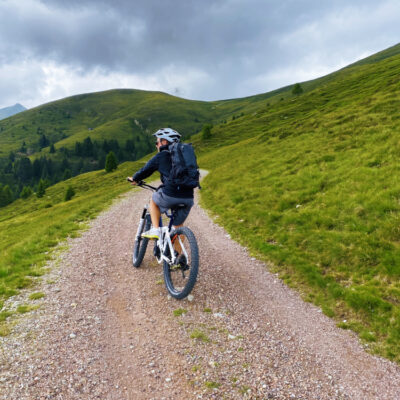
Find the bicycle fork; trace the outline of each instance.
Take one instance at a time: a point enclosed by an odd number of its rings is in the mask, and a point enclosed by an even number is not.
[[[139,223],[135,239],[135,241],[139,241],[141,239],[141,235],[142,233],[143,227],[145,223],[146,216],[148,208],[148,205],[146,205],[143,210],[141,218],[139,222]]]

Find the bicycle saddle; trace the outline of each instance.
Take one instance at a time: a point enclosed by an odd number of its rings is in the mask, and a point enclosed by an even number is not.
[[[187,205],[182,203],[180,204],[178,204],[171,208],[171,210],[175,210],[187,207]]]

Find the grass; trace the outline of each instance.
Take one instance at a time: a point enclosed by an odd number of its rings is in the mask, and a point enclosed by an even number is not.
[[[34,292],[36,293],[32,293],[29,295],[29,299],[32,300],[37,300],[42,298],[45,297],[45,294],[41,292]]]
[[[181,308],[177,309],[176,308],[173,312],[174,316],[177,317],[181,316],[188,312],[188,310]]]
[[[27,313],[28,312],[37,308],[37,306],[35,306],[27,304],[22,304],[24,305],[19,305],[17,308],[17,312],[21,314]]]
[[[202,342],[210,342],[210,340],[208,336],[202,331],[198,329],[195,329],[191,332],[190,337],[191,339],[195,339]]]
[[[0,323],[0,337],[4,337],[9,335],[11,333],[11,329],[9,325],[2,323]]]
[[[52,257],[57,245],[68,237],[79,235],[79,231],[85,228],[87,221],[95,217],[101,211],[108,207],[117,196],[129,190],[130,186],[126,183],[125,178],[141,166],[143,162],[122,164],[115,172],[107,174],[102,170],[81,175],[48,188],[45,196],[41,199],[34,197],[24,200],[20,199],[6,207],[0,209],[0,223],[2,227],[0,231],[0,251],[2,256],[0,260],[0,301],[18,293],[21,288],[34,287],[35,280],[44,272],[43,267]],[[67,202],[63,200],[66,187],[72,182],[76,192],[74,198]],[[36,297],[42,294],[31,294]]]
[[[247,393],[250,393],[251,389],[249,386],[244,386],[246,385],[242,386],[239,390],[239,392],[243,395]]]
[[[221,385],[220,383],[213,381],[206,381],[204,384],[205,387],[209,389],[218,389]]]
[[[251,253],[274,263],[273,269],[289,285],[300,291],[306,299],[320,306],[325,314],[340,321],[346,319],[352,322],[350,326],[364,340],[368,341],[372,350],[393,360],[400,361],[400,165],[399,118],[400,94],[395,76],[400,67],[400,56],[394,56],[373,64],[358,65],[340,72],[338,78],[297,98],[283,101],[257,113],[214,128],[212,138],[207,142],[200,139],[193,140],[200,152],[199,163],[210,172],[202,183],[202,204],[212,211],[216,220],[226,228],[232,237],[250,249]]]
[[[223,100],[211,102],[187,100],[159,92],[126,89],[110,90],[102,92],[84,94],[48,103],[0,121],[0,158],[8,157],[10,151],[18,151],[24,141],[33,159],[45,155],[52,158],[61,158],[60,154],[49,155],[49,146],[39,150],[38,143],[40,135],[44,133],[57,148],[63,147],[70,149],[74,147],[76,141],[82,142],[88,135],[93,140],[116,139],[124,146],[127,139],[134,139],[136,144],[141,148],[143,143],[143,138],[163,126],[172,126],[187,137],[199,132],[204,124],[209,122],[218,123],[251,112],[256,109],[268,99],[274,98],[278,92],[290,92],[290,88],[285,88],[277,91],[240,99]]]

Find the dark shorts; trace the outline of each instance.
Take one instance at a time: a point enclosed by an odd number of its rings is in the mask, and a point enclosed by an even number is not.
[[[172,197],[167,195],[162,192],[162,188],[153,194],[152,199],[158,206],[160,209],[161,213],[165,213],[170,209],[179,204],[185,204],[185,207],[177,209],[175,212],[174,225],[180,225],[184,223],[189,214],[194,202],[192,198],[182,198]]]

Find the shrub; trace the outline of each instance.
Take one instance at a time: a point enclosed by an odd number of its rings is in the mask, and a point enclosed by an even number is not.
[[[203,140],[207,140],[211,138],[212,134],[211,132],[212,126],[211,124],[207,124],[203,125],[201,136]]]
[[[31,196],[32,194],[32,190],[30,186],[24,186],[24,187],[21,192],[20,197],[24,199],[25,199]]]
[[[10,204],[13,200],[13,194],[8,184],[3,187],[2,188],[0,184],[0,207],[6,206],[6,205]]]
[[[303,93],[303,89],[299,83],[297,83],[293,86],[292,93],[294,95],[299,95]]]
[[[65,169],[63,176],[63,180],[66,180],[71,178],[72,177],[72,173],[70,169],[66,168],[68,169]]]
[[[117,160],[115,155],[113,151],[110,151],[107,156],[106,158],[105,167],[106,172],[111,172],[116,169],[117,169]]]
[[[65,201],[69,201],[75,194],[75,191],[71,185],[69,185],[66,191],[64,198]]]
[[[42,198],[44,196],[46,188],[46,185],[43,179],[42,178],[39,182],[37,190],[36,195],[38,198]]]

